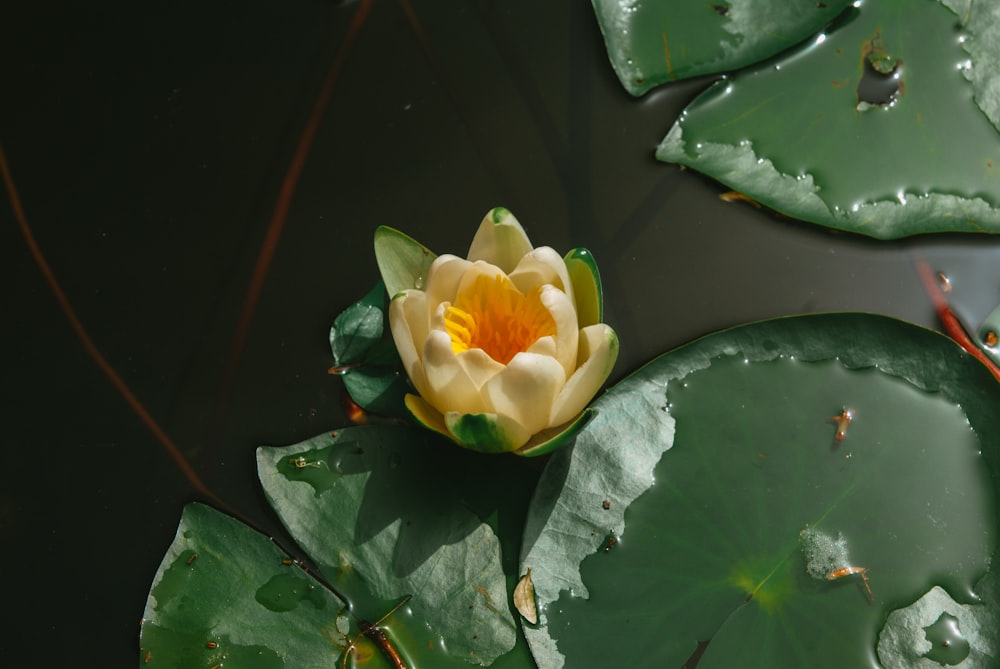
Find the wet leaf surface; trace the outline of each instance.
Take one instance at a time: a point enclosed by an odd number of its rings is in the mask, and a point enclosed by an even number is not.
[[[246,661],[246,667],[340,667],[342,653],[350,647],[349,666],[390,667],[382,653],[359,633],[359,620],[377,621],[401,656],[414,667],[462,667],[491,664],[499,669],[521,669],[534,666],[522,636],[518,635],[512,596],[518,577],[516,561],[523,518],[538,470],[522,458],[484,458],[450,445],[417,428],[365,426],[325,434],[291,447],[262,447],[258,452],[259,474],[268,498],[290,532],[334,587],[350,600],[355,618],[349,620],[341,602],[324,586],[304,572],[269,539],[240,522],[200,504],[187,507],[176,537],[156,576],[145,615],[141,643],[153,666],[176,668]]]
[[[594,6],[612,64],[623,85],[632,95],[640,95],[656,85],[699,75],[730,71],[775,55],[815,33],[851,4],[849,0],[721,0],[715,3],[696,0],[655,1],[651,0],[594,0]]]
[[[917,601],[935,585],[947,592],[966,617],[958,624],[985,667],[996,660],[997,633],[989,624],[998,611],[996,585],[986,570],[996,555],[997,482],[1000,471],[1000,388],[983,367],[939,335],[883,316],[844,314],[779,319],[719,332],[660,357],[612,389],[594,405],[601,411],[571,451],[554,455],[542,479],[528,519],[522,569],[531,568],[542,615],[540,626],[525,631],[540,666],[681,666],[707,640],[698,668],[738,666],[747,656],[758,666],[900,667],[901,648],[878,644],[886,616]],[[921,632],[945,611],[923,611]]]
[[[417,427],[366,426],[324,434],[296,446],[258,449],[258,467],[265,493],[291,534],[336,586],[342,588],[371,620],[407,594],[413,596],[405,610],[393,615],[400,622],[397,637],[418,666],[488,664],[513,650],[518,635],[511,595],[517,579],[516,558],[523,514],[538,474],[518,458],[485,458],[458,448]],[[496,666],[522,666],[527,657],[523,645],[516,650]]]
[[[143,619],[140,658],[142,667],[211,667],[219,664],[257,669],[276,669],[285,666],[327,668],[340,653],[332,626],[342,603],[310,576],[291,563],[290,557],[263,535],[236,520],[199,503],[186,506],[175,539],[156,574]]]
[[[994,3],[947,3],[912,0],[866,0],[859,8],[849,7],[836,24],[797,48],[715,83],[684,111],[656,152],[659,159],[693,167],[778,212],[807,221],[884,239],[929,232],[1000,232],[1000,180],[997,176],[1000,147],[997,126],[995,37],[999,9]]]

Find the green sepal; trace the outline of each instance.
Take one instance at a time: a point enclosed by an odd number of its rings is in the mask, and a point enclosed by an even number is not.
[[[513,453],[523,457],[535,457],[548,454],[567,445],[574,440],[581,430],[598,414],[598,410],[591,408],[587,408],[573,420],[563,425],[538,433],[526,444]]]
[[[437,255],[409,236],[393,228],[386,226],[381,226],[376,229],[374,237],[374,247],[377,263],[388,294],[392,296],[409,289],[422,289],[427,277],[429,269]]]
[[[503,425],[500,417],[495,414],[464,414],[452,420],[445,418],[452,439],[462,446],[483,453],[503,453],[513,451],[511,443],[516,443],[514,436]]]
[[[331,372],[342,376],[345,388],[354,402],[367,411],[384,416],[405,417],[407,413],[403,403],[403,396],[411,390],[394,343],[386,334],[387,305],[385,284],[381,281],[360,300],[346,309],[336,319],[330,331],[330,342],[335,364]]]
[[[371,347],[381,339],[384,330],[385,306],[385,285],[381,281],[360,300],[350,306],[337,316],[330,330],[329,339],[335,365],[340,366],[356,364],[362,361]]]
[[[603,296],[602,283],[596,262],[590,251],[584,248],[574,248],[564,258],[574,292],[579,324],[581,328],[598,323],[603,321]]]

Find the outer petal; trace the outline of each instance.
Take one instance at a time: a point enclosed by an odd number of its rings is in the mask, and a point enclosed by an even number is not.
[[[555,357],[562,366],[567,378],[574,373],[578,365],[578,353],[579,327],[576,311],[572,301],[569,296],[554,286],[548,285],[543,288],[539,299],[552,316],[556,325],[556,333],[555,337],[556,349]]]
[[[443,417],[452,439],[461,445],[480,452],[497,453],[512,451],[521,447],[530,439],[531,433],[511,418],[488,413],[472,414],[460,414],[456,412],[448,412]]]
[[[426,296],[422,291],[410,290],[399,294],[391,300],[389,307],[390,326],[395,344],[403,365],[412,383],[421,395],[426,394],[429,388],[418,351],[422,350],[427,331]]]
[[[409,290],[393,299],[390,305],[390,324],[393,318],[392,311],[392,304],[399,303],[397,308],[401,308],[401,314],[409,328],[415,351],[422,351],[427,336],[430,328],[430,317],[425,293],[418,290]]]
[[[566,381],[566,376],[561,365],[551,357],[522,352],[515,355],[504,371],[494,377],[482,388],[496,414],[511,418],[528,430],[529,436],[550,426],[550,417],[554,400]]]
[[[422,398],[416,395],[411,394],[407,394],[404,400],[406,407],[418,422],[425,427],[441,434],[454,441],[454,438],[448,430],[444,420],[443,414],[433,407]]]
[[[604,323],[586,327],[580,331],[580,341],[579,352],[580,366],[568,380],[554,402],[550,419],[550,425],[559,425],[568,421],[580,412],[587,405],[610,374],[618,355],[618,340],[614,331]]]
[[[436,306],[442,302],[454,302],[462,276],[473,266],[470,262],[452,255],[441,255],[431,264],[424,289],[428,297],[428,305],[432,313]]]
[[[471,414],[491,412],[492,410],[472,378],[451,348],[451,340],[447,333],[433,329],[429,334],[424,347],[423,356],[423,366],[429,392],[420,394],[433,406],[443,413],[451,411]]]
[[[470,261],[482,260],[499,267],[506,273],[512,272],[522,257],[532,249],[531,243],[517,219],[505,208],[497,207],[486,214],[471,244],[468,255]]]
[[[527,293],[534,288],[541,285],[550,284],[564,291],[575,305],[574,289],[565,260],[551,247],[540,247],[525,255],[510,274],[510,278],[522,293]]]

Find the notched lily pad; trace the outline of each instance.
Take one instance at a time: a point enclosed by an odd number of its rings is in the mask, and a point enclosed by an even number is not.
[[[997,557],[997,513],[1000,470],[1000,387],[985,368],[941,335],[889,318],[860,314],[837,314],[779,319],[716,333],[658,358],[614,388],[598,401],[599,416],[570,452],[554,454],[530,512],[522,568],[532,567],[541,614],[538,628],[525,630],[539,666],[683,666],[697,654],[698,669],[740,666],[794,667],[813,666],[852,667],[906,666],[901,646],[879,646],[879,634],[923,635],[945,610],[956,618],[971,651],[990,659],[1000,636],[996,618],[997,584],[989,566]],[[922,614],[882,628],[887,616],[903,602],[914,602],[936,586],[956,603],[951,609],[936,602],[932,619]],[[648,443],[664,443],[654,435],[657,414],[661,424],[676,419],[674,446],[649,460]],[[646,474],[648,490],[637,495],[632,484],[615,485],[621,472]],[[595,482],[595,471],[615,473]],[[623,516],[611,512],[628,504]],[[612,549],[603,536],[617,538]]]
[[[422,429],[373,425],[329,432],[294,446],[258,448],[258,470],[267,498],[295,539],[334,584],[362,603],[372,620],[406,595],[413,595],[406,607],[408,614],[396,613],[393,618],[414,619],[397,632],[417,665],[450,666],[454,661],[487,665],[514,648],[517,628],[509,595],[518,576],[514,559],[517,548],[516,536],[524,506],[536,477],[519,458],[503,462],[490,461],[488,481],[484,481],[483,458],[458,450]]]
[[[340,654],[333,622],[342,603],[328,590],[293,563],[291,558],[263,535],[232,518],[199,503],[186,506],[174,540],[156,574],[143,617],[140,644],[140,666],[176,669],[225,665],[261,669],[279,669],[286,666],[307,667],[330,667]]]
[[[850,0],[722,0],[713,3],[699,0],[592,0],[611,62],[623,86],[633,95],[639,95],[662,83],[702,75],[733,70],[774,55],[796,44],[816,32],[836,17],[850,4]]]
[[[659,159],[692,167],[780,213],[822,225],[884,239],[929,232],[1000,232],[1000,157],[998,64],[1000,8],[996,3],[941,2],[925,0],[865,0],[850,21],[842,21],[795,49],[715,83],[685,110],[656,151]]]

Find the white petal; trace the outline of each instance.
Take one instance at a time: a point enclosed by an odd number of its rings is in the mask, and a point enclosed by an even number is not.
[[[495,208],[486,214],[471,244],[468,255],[470,261],[481,260],[497,266],[506,273],[511,272],[524,255],[531,251],[532,247],[521,225],[509,211],[503,208]]]
[[[550,285],[544,287],[540,294],[540,299],[543,305],[553,317],[556,327],[555,343],[556,347],[555,357],[563,367],[566,377],[572,376],[578,365],[578,351],[579,327],[575,306],[569,297],[562,291]]]
[[[423,353],[423,366],[429,392],[423,396],[430,404],[443,413],[451,411],[465,414],[492,412],[492,408],[486,402],[482,393],[452,350],[450,336],[442,331],[432,329],[426,340]]]
[[[546,336],[538,339],[533,344],[529,346],[526,352],[533,353],[555,358],[557,349],[555,336]]]
[[[428,297],[427,304],[432,312],[440,302],[454,302],[463,275],[472,267],[472,263],[453,255],[442,255],[435,259],[428,272],[426,284],[424,289]]]
[[[395,344],[405,370],[419,393],[424,396],[428,388],[419,353],[427,334],[426,296],[420,291],[410,290],[399,294],[391,300],[389,307],[390,326]],[[416,337],[420,337],[421,347],[417,348]]]
[[[571,302],[575,304],[572,284],[565,261],[556,251],[549,247],[540,247],[525,255],[510,274],[510,278],[522,293],[526,294],[536,287],[541,285],[550,284],[562,290],[570,297]]]
[[[418,290],[408,290],[403,295],[404,299],[400,300],[400,307],[402,311],[402,315],[408,325],[410,334],[412,338],[414,350],[421,351],[423,347],[430,328],[431,321],[427,303],[426,294]],[[392,313],[390,308],[390,324],[392,317]]]
[[[559,425],[570,420],[584,409],[610,374],[618,355],[618,339],[613,330],[605,324],[599,323],[580,330],[579,349],[580,364],[575,373],[569,378],[554,402],[550,421],[550,425]]]
[[[483,390],[490,404],[498,415],[510,417],[533,434],[549,426],[549,420],[554,399],[565,383],[566,377],[561,365],[551,357],[522,352],[515,355],[505,369],[487,382]]]
[[[476,348],[457,354],[457,358],[478,391],[493,377],[504,370],[505,366],[491,357],[481,349]]]
[[[470,289],[470,288],[480,276],[486,277],[492,280],[499,276],[506,276],[503,270],[495,265],[480,260],[471,264],[461,278],[457,290],[458,294],[464,292]]]
[[[603,323],[585,327],[580,332],[580,360],[578,369],[566,382],[552,406],[551,425],[560,425],[571,419],[584,409],[610,374],[618,357],[618,337],[612,329]]]

